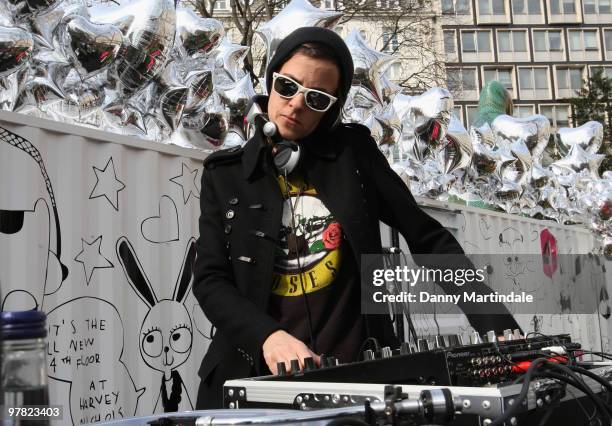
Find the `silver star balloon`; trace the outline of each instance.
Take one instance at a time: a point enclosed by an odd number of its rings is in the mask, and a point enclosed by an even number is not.
[[[596,154],[601,146],[603,139],[603,125],[596,121],[590,121],[580,126],[573,128],[560,128],[557,133],[559,146],[563,154],[568,153],[573,145],[579,145],[586,151],[592,154]]]
[[[583,170],[588,170],[593,178],[599,178],[598,168],[605,157],[603,154],[592,154],[584,150],[580,145],[576,144],[571,147],[566,157],[551,164],[551,168],[555,174],[565,174],[573,172],[579,172]]]
[[[474,140],[473,145],[472,166],[476,173],[476,179],[491,176],[496,170],[497,166],[501,160],[500,154],[493,149],[488,144],[482,143],[478,140]]]
[[[262,38],[265,45],[266,51],[266,57],[269,62],[281,41],[288,35],[295,30],[302,27],[320,27],[331,28],[342,18],[342,13],[333,11],[328,11],[314,6],[305,0],[291,0],[288,5],[284,8],[273,18],[262,25],[254,32]]]
[[[553,175],[549,170],[549,169],[544,167],[540,164],[534,161],[533,165],[531,179],[532,185],[536,188],[540,188],[547,184]]]
[[[166,64],[165,70],[159,75],[157,87],[156,102],[157,106],[156,110],[156,118],[169,128],[171,132],[177,129],[183,113],[186,104],[188,92],[188,87],[183,81],[177,65],[175,61],[171,61]]]
[[[121,28],[125,37],[124,45],[119,52],[113,68],[119,82],[118,89],[123,96],[130,96],[145,85],[163,70],[173,46],[176,29],[176,13],[174,0],[141,0],[113,9],[105,14],[99,14],[91,18],[94,22],[106,24],[113,24]]]
[[[175,45],[181,58],[196,58],[209,55],[219,44],[225,33],[222,23],[216,19],[208,18],[203,18],[195,14],[194,10],[183,8],[178,8],[176,14],[176,38]]]
[[[495,146],[495,142],[493,132],[489,124],[486,122],[479,127],[470,126],[469,132],[471,138],[475,144],[478,143],[486,145],[492,148],[496,147]]]
[[[448,142],[442,150],[444,162],[444,172],[450,174],[457,170],[463,169],[469,166],[472,160],[473,150],[472,142],[467,131],[461,122],[456,117],[451,116],[446,136]]]
[[[223,86],[217,87],[217,92],[219,95],[221,102],[228,108],[234,124],[241,125],[243,124],[243,118],[246,114],[245,110],[249,102],[256,94],[251,80],[250,75],[246,75],[234,84],[227,86]]]
[[[34,48],[34,43],[30,34],[25,30],[20,28],[0,26],[0,79],[24,68],[30,59]]]
[[[235,82],[244,76],[245,72],[243,71],[244,61],[249,51],[249,47],[233,43],[224,37],[211,56],[213,60],[216,71],[214,75],[214,84],[226,84],[229,82]]]
[[[505,140],[512,142],[518,140],[522,140],[535,161],[540,162],[541,158],[550,136],[550,124],[548,119],[542,115],[534,115],[522,118],[517,118],[503,114],[496,117],[492,122],[491,126],[495,140]]]
[[[220,148],[229,129],[229,112],[221,103],[216,94],[207,99],[201,110],[183,116],[180,125],[177,130],[172,134],[171,143],[181,146],[202,149],[210,152]]]
[[[446,133],[450,118],[453,105],[452,97],[448,90],[441,88],[431,88],[421,95],[417,96],[413,96],[410,100],[410,105],[404,110],[403,131],[407,141],[411,138],[415,139],[411,145],[413,150],[412,156],[418,161],[422,161],[429,155],[438,150],[442,149],[446,142]]]
[[[383,84],[383,75],[391,64],[398,60],[394,56],[377,51],[369,47],[358,31],[355,29],[346,37],[345,42],[352,56],[354,67],[353,85],[360,85],[373,93],[381,104],[385,98]]]
[[[146,134],[147,130],[144,116],[140,111],[129,104],[124,103],[121,99],[118,99],[108,104],[103,109],[103,115],[106,121],[107,126],[114,130],[117,133],[129,135],[137,135],[141,136]]]

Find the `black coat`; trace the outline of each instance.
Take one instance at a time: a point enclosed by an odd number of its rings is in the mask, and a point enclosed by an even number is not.
[[[202,178],[200,237],[198,241],[193,290],[205,314],[217,330],[199,371],[200,377],[206,382],[210,373],[218,366],[215,382],[222,383],[222,379],[243,377],[260,373],[263,341],[274,331],[280,329],[279,324],[266,313],[270,291],[276,240],[279,234],[283,204],[282,194],[261,139],[255,135],[244,147],[216,152],[206,159]],[[309,182],[313,184],[321,201],[340,223],[360,266],[361,254],[382,253],[379,220],[397,229],[406,240],[412,253],[463,253],[462,248],[449,231],[420,209],[405,184],[391,168],[364,126],[344,124],[324,139],[305,141],[300,164]],[[366,316],[367,332],[385,344],[393,344],[392,326],[385,315]],[[487,323],[484,319],[480,324],[478,319],[469,319],[477,330],[518,328],[512,319],[497,324]]]

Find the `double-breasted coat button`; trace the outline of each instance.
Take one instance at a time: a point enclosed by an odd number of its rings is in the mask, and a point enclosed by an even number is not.
[[[235,214],[234,210],[231,210],[231,209],[227,211],[225,215],[226,219],[232,219],[235,215]]]
[[[247,263],[254,264],[256,263],[256,260],[253,258],[245,256],[240,256],[236,259]]]
[[[237,197],[234,197],[230,199],[229,202],[230,205],[237,205],[239,200],[238,199]]]
[[[225,234],[230,234],[231,232],[231,228],[232,230],[231,224],[230,226],[229,224],[225,226],[224,231]]]
[[[253,209],[258,209],[263,210],[264,208],[262,204],[253,204],[248,206],[250,207],[248,208]]]

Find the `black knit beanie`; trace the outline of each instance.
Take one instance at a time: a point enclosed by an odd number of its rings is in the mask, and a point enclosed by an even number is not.
[[[294,31],[281,41],[269,63],[266,72],[266,85],[269,94],[272,88],[273,72],[277,72],[299,46],[309,42],[322,44],[331,49],[335,54],[335,61],[339,67],[340,75],[340,83],[337,96],[338,100],[326,113],[316,130],[316,133],[327,132],[335,125],[339,122],[339,118],[341,111],[350,89],[352,82],[354,69],[351,55],[348,48],[340,36],[331,30],[319,27],[303,27]]]

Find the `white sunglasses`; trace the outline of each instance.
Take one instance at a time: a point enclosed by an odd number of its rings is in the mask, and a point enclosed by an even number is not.
[[[299,93],[304,93],[305,104],[311,109],[318,112],[326,112],[337,100],[337,98],[325,92],[318,90],[305,87],[289,77],[278,73],[274,71],[272,88],[278,95],[286,99],[289,99],[295,96]]]

